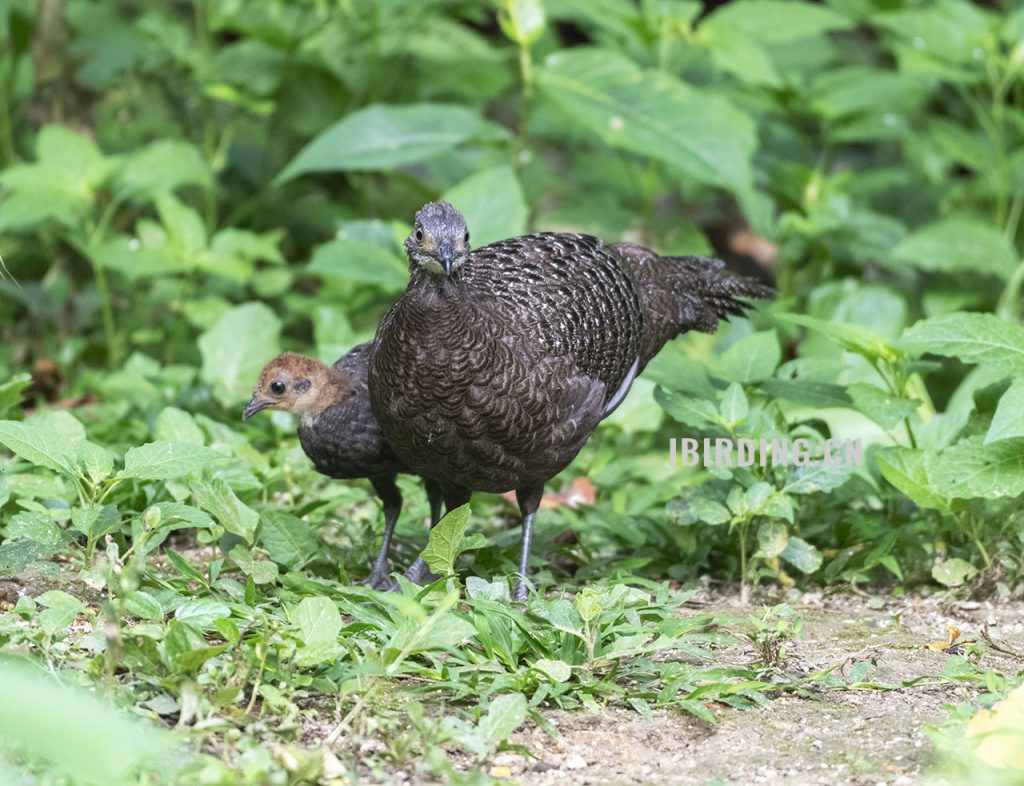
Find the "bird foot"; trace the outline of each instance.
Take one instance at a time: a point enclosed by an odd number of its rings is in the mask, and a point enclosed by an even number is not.
[[[366,578],[357,583],[367,585],[375,590],[382,591],[394,590],[397,586],[391,577],[389,568],[386,566],[375,566]]]
[[[414,584],[421,585],[433,582],[440,578],[440,576],[431,572],[425,561],[421,558],[417,558],[417,560],[406,570],[404,574],[407,579]]]
[[[519,581],[516,586],[511,597],[511,602],[515,604],[521,604],[526,605],[528,601],[528,589],[526,583],[522,581]]]

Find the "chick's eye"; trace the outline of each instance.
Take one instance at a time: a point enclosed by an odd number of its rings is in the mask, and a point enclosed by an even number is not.
[[[417,228],[414,233],[414,237],[417,242],[422,242],[424,238],[424,234],[422,229]]]
[[[467,230],[464,237],[464,243],[468,244],[470,240],[470,234],[468,230]]]
[[[270,386],[271,392],[276,395],[280,395],[284,393],[286,389],[285,383],[281,381],[274,381]]]

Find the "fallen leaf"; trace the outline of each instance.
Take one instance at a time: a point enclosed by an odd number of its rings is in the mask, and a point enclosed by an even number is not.
[[[506,765],[497,765],[492,767],[489,772],[490,777],[501,779],[511,778],[511,768]]]
[[[961,633],[959,628],[955,626],[949,626],[947,629],[948,638],[944,640],[931,642],[925,645],[926,649],[933,651],[956,655],[962,655],[964,652],[964,647],[975,642],[971,641],[959,641]]]
[[[587,477],[579,476],[569,484],[564,485],[560,491],[554,492],[547,492],[543,495],[540,505],[541,509],[554,509],[562,506],[566,506],[574,510],[585,505],[593,505],[596,500],[596,487]],[[500,495],[505,499],[516,504],[516,495],[513,490]]]

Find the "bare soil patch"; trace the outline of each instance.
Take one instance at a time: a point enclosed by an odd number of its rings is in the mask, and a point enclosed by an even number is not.
[[[919,783],[931,759],[931,746],[921,726],[944,721],[947,706],[975,697],[977,689],[969,684],[920,684],[895,690],[823,691],[814,698],[781,697],[765,709],[745,712],[718,707],[715,725],[682,714],[660,713],[649,719],[625,710],[606,710],[599,714],[560,712],[549,715],[563,735],[555,740],[529,722],[519,729],[510,742],[529,750],[531,758],[514,752],[499,754],[494,763],[510,766],[513,778],[526,786],[621,784],[787,784],[817,786],[892,784],[902,786]],[[921,676],[941,674],[949,655],[924,649],[925,643],[944,638],[946,627],[956,624],[965,639],[976,639],[986,624],[996,628],[1010,651],[1024,653],[1024,603],[974,602],[948,605],[935,598],[891,599],[808,595],[796,606],[804,619],[803,638],[791,647],[790,667],[809,674],[847,660],[871,660],[876,667],[867,679],[880,684],[898,684]],[[1024,668],[1024,657],[989,650],[980,666],[1012,675]],[[701,610],[718,614],[746,614],[745,610],[718,600]]]

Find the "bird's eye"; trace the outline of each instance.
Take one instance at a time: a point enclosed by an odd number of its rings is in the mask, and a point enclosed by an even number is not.
[[[470,234],[468,230],[467,230],[464,237],[464,243],[467,244],[470,242]]]
[[[273,382],[270,386],[271,392],[277,395],[282,395],[286,390],[286,384],[279,380]]]
[[[424,238],[424,234],[422,229],[417,228],[414,233],[414,237],[417,242],[422,242]]]

